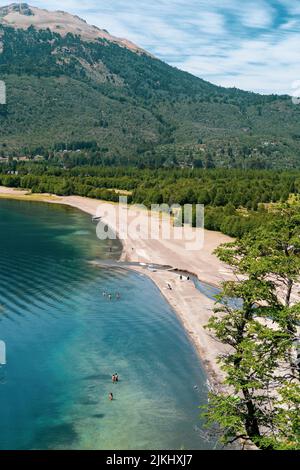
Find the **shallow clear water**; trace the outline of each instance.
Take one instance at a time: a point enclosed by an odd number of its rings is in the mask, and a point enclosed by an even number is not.
[[[0,205],[0,338],[7,344],[7,365],[0,369],[0,449],[80,448],[85,449],[194,449],[211,447],[194,428],[201,427],[198,406],[206,402],[205,375],[195,352],[175,314],[149,279],[124,270],[94,267],[89,261],[114,256],[120,249],[119,244],[110,245],[97,239],[89,216],[66,207],[53,205],[1,200]],[[121,299],[109,300],[102,295],[103,290],[121,294]],[[121,379],[118,384],[111,384],[111,375],[117,371]],[[112,391],[116,398],[110,403],[107,394]]]

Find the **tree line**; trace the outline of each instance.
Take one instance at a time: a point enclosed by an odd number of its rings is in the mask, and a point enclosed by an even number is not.
[[[205,215],[205,225],[208,229],[220,231],[231,236],[241,236],[259,225],[271,217],[269,209],[270,205],[288,201],[291,195],[298,199],[300,190],[300,171],[289,171],[228,170],[214,169],[209,170],[199,169],[145,169],[141,170],[133,167],[110,167],[88,166],[68,167],[47,162],[43,163],[36,163],[30,162],[20,163],[13,161],[6,165],[2,164],[0,170],[0,185],[28,189],[35,193],[51,193],[63,196],[72,194],[117,202],[119,198],[119,191],[126,191],[129,203],[145,204],[148,208],[153,204],[204,204],[206,208]]]

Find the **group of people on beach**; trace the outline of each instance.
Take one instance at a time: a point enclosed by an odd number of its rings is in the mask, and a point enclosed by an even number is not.
[[[119,377],[117,373],[116,373],[112,375],[112,382],[113,384],[118,382],[119,381]],[[109,394],[109,400],[112,401],[114,399],[113,394],[111,391]]]
[[[109,293],[105,291],[103,291],[103,297],[107,298],[108,300],[112,300],[113,298],[113,294]],[[121,294],[118,292],[114,294],[114,296],[118,301],[121,298]]]

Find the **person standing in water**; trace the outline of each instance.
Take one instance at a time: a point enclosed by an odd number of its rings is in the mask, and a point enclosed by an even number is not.
[[[115,383],[119,381],[118,374],[116,373],[112,375],[112,382]]]
[[[109,400],[112,401],[113,401],[113,395],[111,391],[109,394]]]

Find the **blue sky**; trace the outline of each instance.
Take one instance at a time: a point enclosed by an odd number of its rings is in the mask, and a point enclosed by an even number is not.
[[[225,86],[235,86],[243,89],[269,93],[292,93],[293,82],[300,80],[300,0],[121,0],[47,0],[43,1],[33,0],[29,4],[43,8],[64,10],[77,15],[117,36],[126,37],[170,64],[217,84]],[[0,6],[11,2],[0,0]]]

